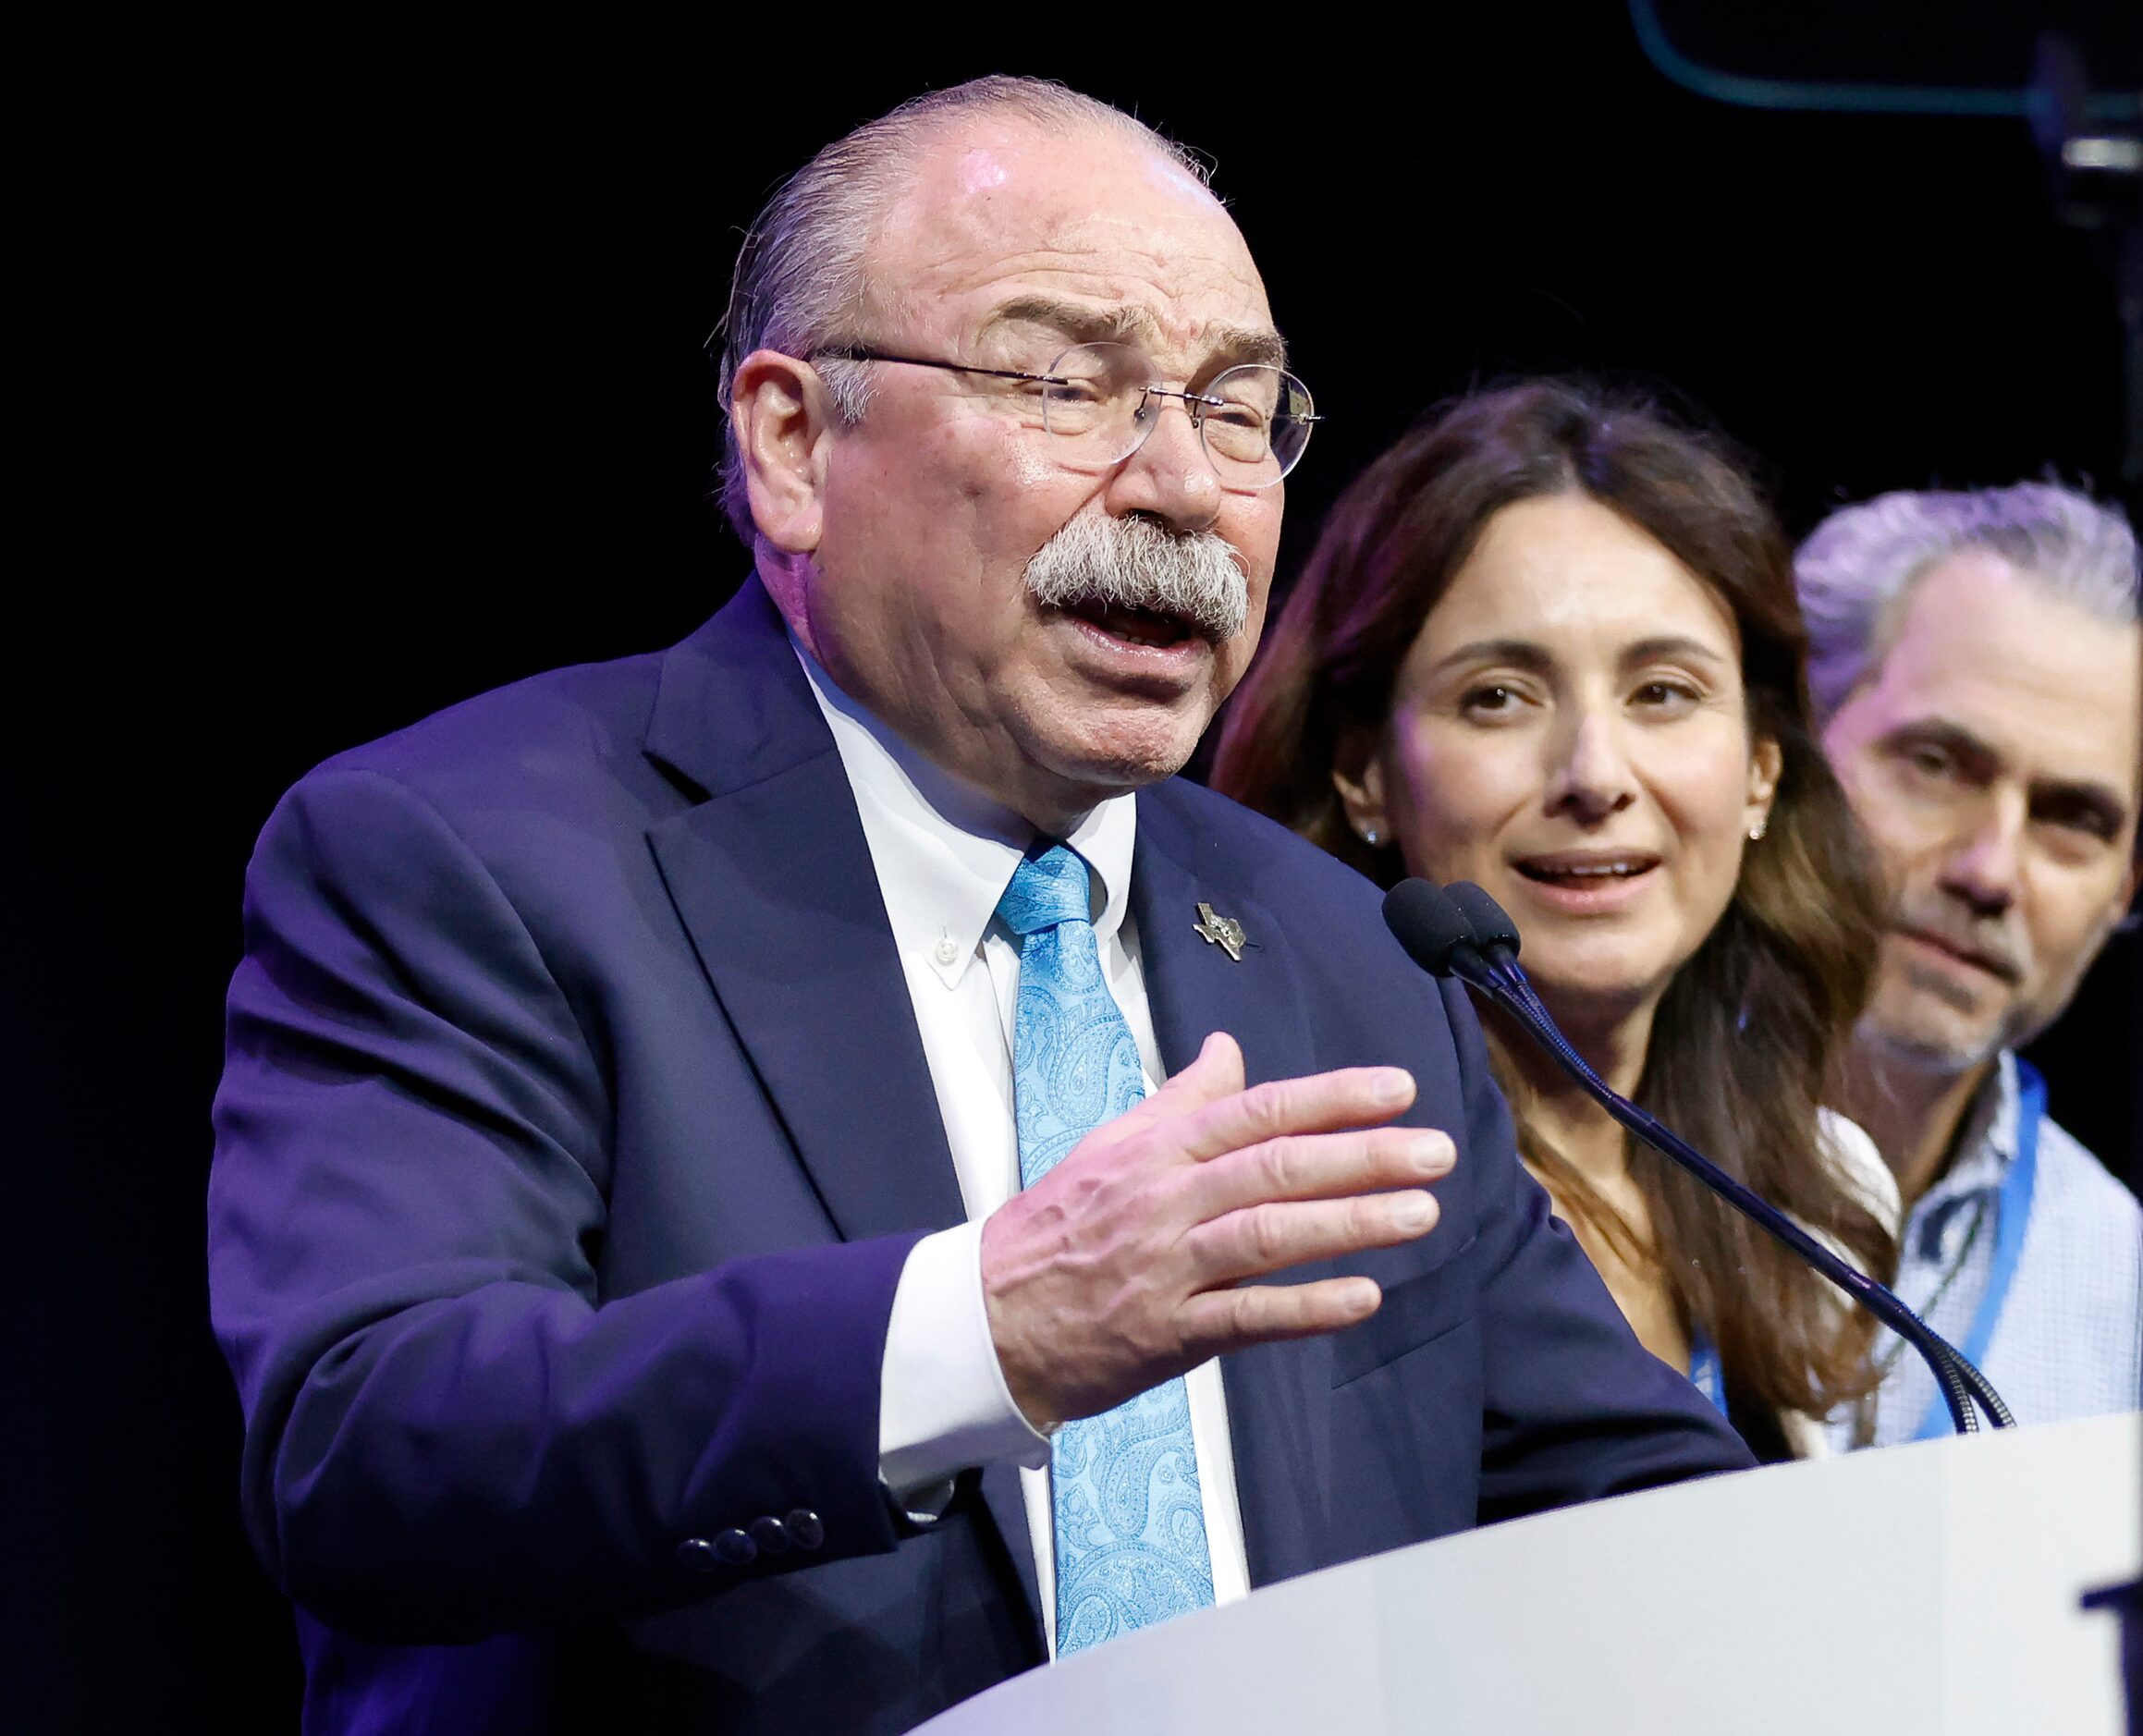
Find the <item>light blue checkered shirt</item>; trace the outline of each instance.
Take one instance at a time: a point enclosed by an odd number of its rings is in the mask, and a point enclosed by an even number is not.
[[[2040,1123],[2034,1197],[2014,1278],[1982,1367],[2022,1424],[2129,1411],[2143,1404],[2143,1208],[2087,1149],[2049,1118]],[[1988,1280],[1994,1242],[1994,1198],[2017,1148],[2018,1082],[2014,1057],[2002,1054],[1992,1085],[1976,1103],[1951,1170],[1915,1205],[1905,1229],[1896,1291],[1942,1336],[1961,1347]],[[1890,1370],[1872,1401],[1874,1446],[1911,1441],[1937,1395],[1933,1377],[1921,1360],[1883,1329],[1874,1353]],[[1847,1412],[1830,1425],[1834,1449],[1866,1441],[1865,1424]]]

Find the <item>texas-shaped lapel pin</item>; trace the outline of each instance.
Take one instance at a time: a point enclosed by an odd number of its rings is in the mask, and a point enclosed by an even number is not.
[[[1199,901],[1196,906],[1200,921],[1194,926],[1194,932],[1207,942],[1221,947],[1233,961],[1240,961],[1247,937],[1243,926],[1232,918],[1217,914],[1208,902]]]

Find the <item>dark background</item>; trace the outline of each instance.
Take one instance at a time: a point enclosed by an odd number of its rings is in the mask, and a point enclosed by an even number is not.
[[[1648,67],[1619,6],[1602,4],[1406,27],[1185,14],[1172,29],[1064,15],[1052,46],[941,17],[903,20],[904,36],[649,35],[98,41],[12,55],[2,95],[15,137],[0,263],[14,308],[0,347],[0,538],[9,696],[7,1158],[15,1278],[7,1319],[5,1721],[22,1730],[295,1729],[296,1661],[288,1621],[236,1523],[237,1405],[206,1327],[202,1223],[223,986],[237,956],[239,882],[252,837],[280,791],[318,759],[484,688],[549,666],[667,644],[704,618],[745,564],[704,495],[719,434],[702,343],[721,308],[736,237],[772,184],[827,138],[925,86],[1000,68],[1064,78],[1209,151],[1328,423],[1291,488],[1283,580],[1341,484],[1429,403],[1483,376],[1554,365],[1632,373],[1672,388],[1760,456],[1796,534],[1835,502],[1899,485],[1999,483],[2046,471],[2111,484],[2119,458],[2118,328],[2088,238],[2058,225],[2032,141],[2020,122],[1775,114],[1709,105]],[[2027,9],[1975,31],[1867,5],[1797,6],[1792,41],[1714,43],[1781,70],[2020,82]],[[2135,946],[2119,938],[2044,1051],[2059,1117],[2137,1181]]]

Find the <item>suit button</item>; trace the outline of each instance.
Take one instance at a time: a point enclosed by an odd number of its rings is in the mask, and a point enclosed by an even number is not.
[[[787,1514],[786,1530],[790,1539],[804,1550],[816,1550],[824,1545],[825,1528],[822,1521],[816,1513],[809,1510],[798,1509]]]
[[[721,1562],[733,1567],[748,1566],[756,1559],[759,1552],[758,1546],[744,1530],[731,1528],[718,1533],[712,1542],[712,1550]]]
[[[780,1520],[768,1516],[753,1520],[748,1526],[749,1536],[765,1555],[772,1556],[785,1554],[791,1547],[791,1538]]]
[[[692,1537],[684,1540],[677,1546],[676,1556],[680,1566],[693,1572],[704,1573],[714,1571],[718,1564],[716,1547],[704,1538]]]

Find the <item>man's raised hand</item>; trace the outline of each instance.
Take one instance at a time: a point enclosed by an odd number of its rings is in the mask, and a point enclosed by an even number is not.
[[[1450,1172],[1456,1150],[1445,1132],[1384,1126],[1414,1101],[1412,1076],[1391,1067],[1346,1070],[1245,1088],[1243,1057],[1232,1037],[1211,1034],[1194,1064],[1119,1119],[1095,1130],[1050,1172],[990,1216],[982,1231],[982,1271],[990,1326],[1010,1396],[1038,1427],[1100,1412],[1214,1356],[1260,1342],[1330,1332],[1366,1318],[1381,1302],[1378,1285],[1365,1276],[1279,1286],[1247,1282],[1291,1266],[1409,1241],[1437,1222],[1438,1204],[1421,1186]]]

